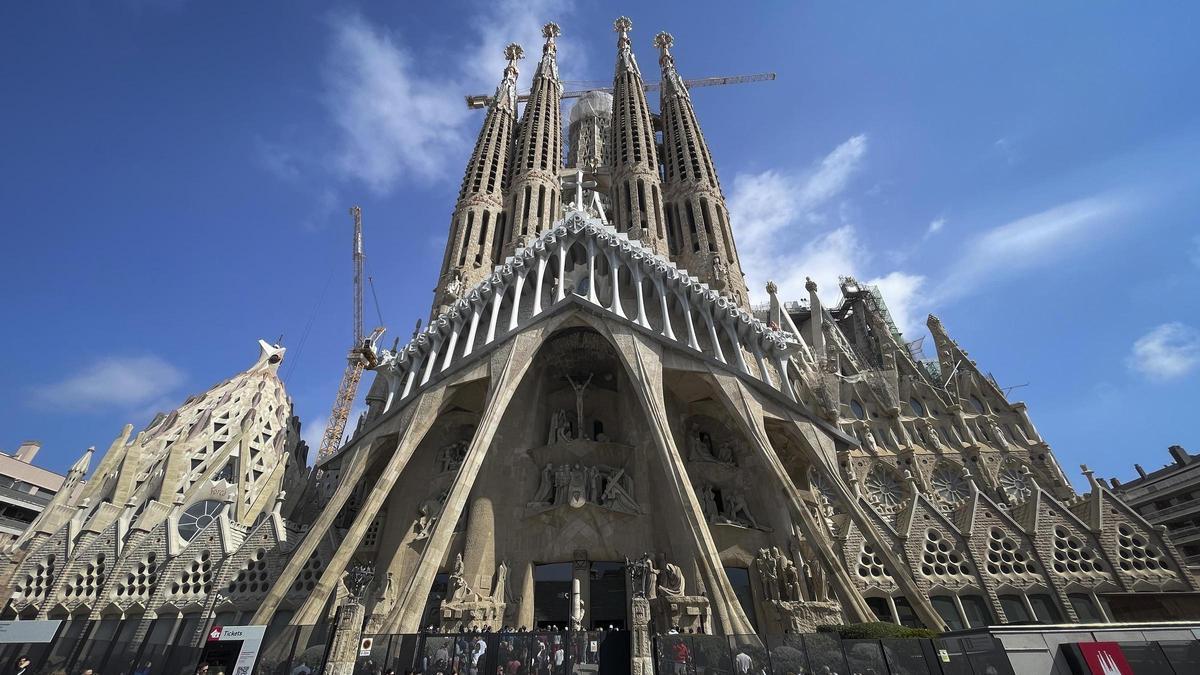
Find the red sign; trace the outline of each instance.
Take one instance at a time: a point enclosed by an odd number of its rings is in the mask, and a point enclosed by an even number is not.
[[[208,635],[208,641],[219,641],[223,633],[222,627],[218,625],[214,625],[210,631]]]
[[[1077,644],[1084,659],[1093,675],[1134,675],[1134,671],[1125,658],[1117,642],[1088,642]]]

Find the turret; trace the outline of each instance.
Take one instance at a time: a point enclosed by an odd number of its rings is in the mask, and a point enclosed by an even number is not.
[[[626,17],[621,17],[613,24],[618,36],[618,50],[613,85],[612,118],[608,159],[611,169],[611,221],[617,230],[662,254],[667,254],[667,244],[662,212],[662,198],[654,130],[641,76],[628,35],[633,23]]]
[[[561,34],[558,25],[552,22],[543,27],[544,44],[542,57],[535,72],[530,92],[514,147],[510,182],[507,193],[509,227],[501,245],[501,255],[507,255],[540,232],[549,228],[556,218],[560,203],[559,171],[562,167],[562,135],[561,102],[562,86],[558,75],[555,38]]]
[[[509,44],[504,51],[508,61],[503,77],[489,106],[471,158],[466,168],[460,192],[452,218],[432,313],[436,315],[491,272],[500,259],[500,244],[503,240],[506,223],[504,205],[503,182],[507,172],[516,116],[517,95],[516,86],[518,71],[515,63],[525,55],[518,44]]]
[[[712,287],[733,297],[743,308],[748,308],[748,295],[729,221],[729,214],[721,189],[715,166],[696,117],[688,91],[677,70],[670,50],[674,41],[670,34],[660,31],[653,42],[660,51],[659,62],[662,70],[661,113],[664,136],[663,148],[665,171],[663,187],[670,256],[680,265]]]

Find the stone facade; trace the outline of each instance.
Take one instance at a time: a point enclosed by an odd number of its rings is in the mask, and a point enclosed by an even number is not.
[[[659,169],[627,21],[621,19],[607,166],[575,177],[575,199],[561,204],[556,183],[535,227],[494,240],[465,231],[448,239],[446,262],[503,256],[457,276],[444,264],[430,323],[406,345],[376,352],[368,409],[349,441],[310,473],[277,369],[283,349],[266,345],[254,366],[154,422],[131,440],[127,427],[83,488],[51,505],[10,556],[9,615],[124,619],[131,637],[168,629],[196,636],[211,613],[249,623],[317,624],[342,611],[337,644],[350,646],[359,618],[371,633],[411,632],[432,623],[448,628],[618,625],[635,629],[634,669],[644,669],[648,631],[670,628],[725,634],[801,632],[828,623],[882,619],[941,628],[1032,619],[1083,621],[1108,619],[1099,593],[1197,590],[1172,543],[1089,474],[1090,494],[1076,495],[1020,402],[1011,402],[935,319],[928,320],[938,357],[928,363],[910,352],[877,293],[846,278],[838,306],[823,307],[810,281],[807,303],[781,303],[772,283],[769,304],[751,312],[740,280],[695,269],[660,236]],[[516,186],[562,174],[557,110],[542,105],[559,97],[554,40],[559,28],[549,25],[532,105],[515,135],[515,47],[464,181],[464,192],[487,191],[488,222],[524,223],[498,208],[522,208],[489,177],[516,146],[554,159],[546,172],[516,171]],[[670,199],[721,199],[711,158],[701,141],[666,176]],[[702,140],[691,103],[678,81],[668,90],[673,143]],[[720,202],[712,241],[736,271],[733,235]],[[350,569],[373,571],[373,582],[350,594],[343,579]],[[677,80],[669,35],[657,38],[665,74]],[[647,180],[649,201],[631,201],[628,181]],[[615,217],[610,224],[599,193],[608,190]],[[81,481],[89,455],[67,481]]]

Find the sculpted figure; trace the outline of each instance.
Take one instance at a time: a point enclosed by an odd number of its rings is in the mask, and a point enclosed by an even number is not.
[[[994,438],[996,443],[1002,448],[1006,449],[1010,446],[1007,437],[1002,429],[995,419],[989,419],[988,422],[990,432]]]
[[[689,459],[696,461],[714,461],[715,459],[713,452],[711,437],[708,433],[700,429],[699,426],[693,423],[690,427],[689,432],[688,446],[689,450]]]
[[[715,497],[715,490],[712,485],[707,483],[702,486],[700,493],[701,507],[707,520],[711,522],[719,515]]]
[[[660,555],[661,573],[661,580],[659,583],[658,588],[664,595],[669,596],[676,597],[685,595],[685,580],[681,568],[674,564],[666,561],[664,557]]]
[[[937,449],[941,449],[943,446],[940,436],[937,431],[928,420],[923,419],[920,421],[922,434],[930,445]]]
[[[654,567],[653,560],[649,553],[645,553],[640,563],[643,569],[645,594],[648,598],[653,599],[657,597],[658,578],[660,571]]]
[[[755,561],[763,588],[764,594],[769,600],[780,600],[779,579],[777,563],[769,549],[760,549]]]
[[[548,443],[550,445],[572,440],[571,425],[568,412],[564,409],[560,409],[552,416],[551,421]]]
[[[716,459],[722,463],[731,464],[735,464],[735,457],[734,442],[728,438],[718,446],[716,452]]]
[[[541,473],[540,480],[537,490],[533,498],[532,503],[537,504],[549,504],[553,496],[554,484],[554,464],[548,463],[543,468]]]
[[[870,427],[864,427],[864,443],[869,450],[877,451],[878,449],[877,441]]]
[[[604,490],[600,500],[600,505],[612,509],[635,513],[641,513],[640,507],[632,495],[632,479],[626,474],[624,469],[619,469],[608,476]]]
[[[729,520],[744,523],[755,528],[761,528],[750,512],[744,495],[740,492],[734,492],[728,501],[728,507],[726,516]]]
[[[439,502],[432,499],[423,501],[418,509],[418,514],[413,526],[415,539],[424,539],[429,537],[436,521],[441,506]]]
[[[567,487],[570,481],[571,473],[570,465],[562,464],[555,470],[555,480],[554,484],[555,488],[553,503],[558,506],[566,503],[566,497]]]

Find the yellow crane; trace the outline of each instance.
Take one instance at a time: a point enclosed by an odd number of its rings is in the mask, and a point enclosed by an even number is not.
[[[689,90],[700,87],[719,86],[764,81],[772,81],[776,79],[776,72],[734,76],[712,77],[684,80],[684,84]],[[492,96],[484,94],[465,96],[468,109],[486,108],[490,104]],[[611,85],[566,91],[560,97],[564,99],[580,97],[591,91],[606,91],[611,92]],[[661,87],[661,83],[646,83],[643,88],[647,92],[658,91]],[[526,102],[529,94],[521,94],[518,98],[518,102]]]
[[[354,269],[353,292],[354,315],[353,344],[347,356],[347,364],[316,459],[317,464],[336,452],[341,445],[342,438],[364,369],[373,362],[375,343],[385,330],[383,326],[376,327],[366,339],[363,335],[363,269],[365,256],[363,251],[361,207],[353,206],[350,210],[353,220],[353,265]]]

